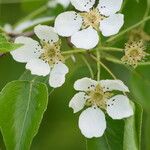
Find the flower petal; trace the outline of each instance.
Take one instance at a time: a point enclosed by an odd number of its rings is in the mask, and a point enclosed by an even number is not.
[[[110,117],[114,119],[121,119],[129,117],[133,115],[133,110],[131,105],[130,105],[128,97],[127,97],[123,95],[117,95],[108,100],[107,105],[107,112]]]
[[[43,60],[37,59],[33,59],[29,61],[26,65],[26,69],[29,69],[31,72],[31,74],[41,76],[45,76],[49,74],[50,72],[50,68],[49,64],[45,63]]]
[[[100,29],[103,35],[107,37],[108,36],[110,36],[118,33],[122,26],[123,26],[124,22],[124,15],[120,14],[114,14],[100,22]]]
[[[27,28],[32,25],[32,21],[28,20],[30,21],[25,21],[16,26],[13,31],[15,33],[21,33]]]
[[[92,8],[95,3],[95,0],[71,0],[71,3],[77,10],[82,11],[89,11],[90,9],[91,8]]]
[[[101,137],[103,135],[106,128],[106,122],[104,113],[98,108],[94,107],[90,108],[89,108],[82,112],[79,118],[79,127],[83,135],[88,138],[99,137]]]
[[[80,93],[75,94],[73,98],[71,100],[69,104],[69,108],[70,106],[73,110],[75,114],[76,113],[82,109],[84,108],[85,104],[86,101],[88,97],[85,96],[87,95],[83,92],[78,92]]]
[[[63,85],[65,81],[65,77],[66,75],[69,71],[68,67],[64,64],[61,62],[57,63],[59,64],[54,65],[54,66],[50,74],[49,82],[50,86],[55,88],[59,87]]]
[[[10,33],[14,32],[13,31],[13,28],[11,24],[6,23],[3,28],[5,32]]]
[[[116,13],[117,12],[121,9],[121,6],[123,2],[123,0],[100,0],[98,6],[98,8],[101,14],[106,15],[104,16],[109,16]]]
[[[78,91],[88,91],[94,89],[97,84],[97,81],[93,80],[89,78],[85,77],[85,78],[80,79],[76,81],[74,85],[74,89]]]
[[[70,0],[52,0],[54,1],[49,1],[48,3],[48,7],[53,8],[57,6],[57,4],[61,4],[62,6],[66,8],[67,7],[69,6],[70,2]]]
[[[51,42],[56,42],[60,39],[59,38],[53,27],[52,27],[45,25],[37,25],[34,29],[35,34],[39,37],[38,38],[42,40],[42,41]]]
[[[65,37],[68,37],[72,35],[76,32],[79,31],[82,25],[82,17],[80,15],[73,11],[67,11],[69,12],[65,12],[58,15],[55,21],[55,28],[58,34]]]
[[[116,90],[125,92],[129,92],[129,90],[127,86],[120,80],[101,80],[100,83],[104,90],[107,91],[111,91]]]
[[[40,56],[42,50],[41,47],[38,42],[30,38],[21,36],[22,37],[19,37],[15,39],[15,43],[20,44],[25,44],[19,48],[15,50],[10,52],[12,56],[16,61],[24,63],[27,62],[32,59],[37,58]]]
[[[91,27],[90,27],[86,29],[83,29],[83,30],[76,32],[73,36],[72,34],[71,41],[77,48],[87,49],[91,49],[95,47],[98,43],[99,41],[99,37],[97,31],[95,30]]]
[[[58,2],[59,3],[65,7],[68,7],[70,3],[70,0],[57,0]]]

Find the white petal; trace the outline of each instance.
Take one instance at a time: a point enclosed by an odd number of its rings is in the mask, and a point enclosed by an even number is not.
[[[24,21],[24,25],[21,25],[21,24],[15,27],[17,28],[14,28],[14,32],[22,32],[30,28],[32,28],[32,27],[42,23],[49,22],[55,19],[53,18],[55,17],[39,17],[41,18],[37,18],[33,20],[31,20],[27,22],[26,21],[26,26]]]
[[[100,0],[98,6],[98,8],[101,14],[106,15],[104,16],[109,16],[116,13],[117,12],[121,9],[121,6],[123,2],[123,0]]]
[[[91,8],[92,8],[95,3],[95,0],[71,0],[71,3],[77,10],[82,11],[89,11],[90,9]]]
[[[127,86],[120,80],[101,80],[100,83],[102,87],[103,87],[105,91],[111,91],[116,90],[125,92],[129,92],[129,90]]]
[[[99,37],[97,31],[95,30],[91,27],[88,28],[77,32],[73,35],[72,34],[71,41],[77,48],[87,49],[91,49],[93,48],[97,45],[99,41]]]
[[[59,4],[60,3],[62,6],[67,7],[68,7],[70,3],[70,0],[57,0]]]
[[[74,89],[80,91],[88,91],[94,89],[97,84],[97,81],[93,80],[89,78],[85,77],[85,78],[80,79],[76,81],[74,85]]]
[[[58,2],[55,0],[51,0],[53,1],[48,1],[48,5],[47,3],[48,7],[53,8],[55,8],[57,6]]]
[[[10,52],[14,59],[19,62],[23,62],[23,63],[27,62],[32,59],[37,58],[40,56],[42,50],[41,47],[38,42],[30,38],[21,36],[22,37],[19,37],[15,39],[15,43],[19,44],[23,44],[24,45],[19,48],[11,52]]]
[[[24,22],[23,22],[18,25],[14,28],[14,32],[19,33],[21,33],[30,26],[31,26],[32,22],[33,21],[26,21]]]
[[[12,33],[13,32],[13,28],[11,24],[6,23],[3,28],[5,32],[6,31],[8,33]]]
[[[124,22],[124,15],[120,14],[114,14],[100,22],[100,29],[103,35],[107,37],[108,36],[110,36],[118,33],[122,26],[123,26]]]
[[[66,8],[67,7],[69,6],[70,2],[70,0],[53,0],[48,2],[48,7],[52,8],[57,6],[57,4],[61,4],[62,6]]]
[[[29,69],[31,72],[31,74],[41,76],[45,76],[49,74],[50,72],[50,68],[49,64],[45,63],[43,60],[37,59],[33,59],[29,61],[26,65],[26,69]]]
[[[106,122],[104,113],[98,108],[94,107],[96,108],[91,107],[93,108],[89,108],[82,112],[79,118],[79,127],[83,135],[88,138],[99,137],[101,137],[103,135],[106,128]]]
[[[80,93],[75,94],[73,98],[71,100],[69,104],[69,108],[70,107],[73,109],[74,113],[75,113],[83,109],[85,105],[85,103],[87,99],[86,94],[83,92],[78,92]]]
[[[61,62],[57,63],[59,64],[54,65],[54,66],[50,74],[49,82],[50,86],[55,88],[59,87],[63,85],[65,81],[65,77],[66,75],[69,71],[68,67],[64,64]]]
[[[35,34],[39,37],[38,38],[42,40],[42,41],[51,42],[56,42],[60,39],[59,38],[53,27],[48,26],[44,25],[37,25],[34,29]]]
[[[82,25],[82,17],[80,15],[73,11],[67,11],[69,12],[65,12],[58,15],[55,21],[55,28],[58,34],[65,37],[68,37],[72,35],[78,31],[79,31]]]
[[[117,95],[108,100],[107,105],[107,112],[110,117],[114,119],[121,119],[129,117],[133,115],[133,110],[131,105],[130,105],[128,97],[127,97],[123,95]]]

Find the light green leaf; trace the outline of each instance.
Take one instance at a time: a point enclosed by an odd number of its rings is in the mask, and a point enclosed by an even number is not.
[[[119,150],[140,150],[140,146],[141,130],[142,112],[142,107],[137,104],[131,104],[133,105],[134,113],[135,115],[127,119],[123,120],[112,120],[111,118],[107,117],[106,116],[107,122],[107,128],[105,133],[103,136],[103,137],[95,139],[87,140],[86,147],[87,145],[87,150],[116,150],[116,148]]]
[[[132,104],[134,111],[134,116],[130,117],[131,118],[126,119],[125,123],[124,132],[124,142],[123,149],[126,150],[140,150],[141,146],[141,134],[142,122],[142,118],[143,110],[141,106],[141,105],[134,103],[132,103]]]
[[[48,101],[48,92],[47,88],[44,84],[40,83],[31,82],[25,81],[15,81],[6,85],[6,87],[4,88],[0,94],[0,124],[1,130],[7,150],[29,150],[30,148],[31,143],[38,130],[44,113],[47,107]]]
[[[14,50],[20,47],[21,46],[23,45],[21,44],[17,44],[9,42],[3,34],[0,34],[0,52],[3,53],[9,52]]]
[[[0,43],[4,42],[8,42],[7,41],[6,37],[2,34],[0,34]]]
[[[149,66],[142,66],[140,67],[139,67],[135,70],[134,71],[131,77],[130,83],[131,85],[131,89],[134,96],[138,101],[140,103],[141,103],[144,109],[144,113],[143,120],[144,121],[143,126],[143,132],[144,140],[142,140],[143,147],[145,147],[142,149],[146,149],[149,150],[150,148],[149,140],[150,138],[150,127],[149,129],[150,121],[150,108],[149,110],[150,102],[150,91],[149,93],[150,85],[150,77],[149,79],[150,71]]]

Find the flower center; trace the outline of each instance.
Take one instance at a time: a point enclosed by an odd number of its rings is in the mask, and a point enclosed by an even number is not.
[[[136,67],[138,63],[139,62],[143,60],[141,59],[144,59],[146,55],[145,51],[144,53],[145,47],[143,41],[135,41],[133,42],[127,43],[125,47],[125,55],[126,56],[122,57],[122,60],[123,62],[128,64],[134,67]]]
[[[87,94],[89,98],[87,101],[86,105],[89,106],[97,105],[96,106],[101,108],[103,109],[106,109],[107,104],[106,106],[107,99],[111,97],[112,95],[112,94],[108,92],[104,92],[103,88],[99,85],[101,84],[99,84],[94,88],[96,89],[89,91],[91,92],[87,92],[89,93]]]
[[[44,42],[42,44],[43,48],[43,52],[39,58],[41,59],[50,65],[54,65],[55,64],[59,62],[57,61],[64,61],[64,59],[62,55],[61,56],[60,47],[61,42],[59,41],[54,43]]]
[[[140,54],[139,53],[138,49],[131,49],[130,54],[131,56],[136,57]]]
[[[84,29],[90,27],[91,25],[94,29],[99,30],[100,21],[106,18],[104,15],[101,15],[98,9],[93,9],[88,12],[84,13],[80,13],[80,14],[83,18],[83,22],[82,27]]]

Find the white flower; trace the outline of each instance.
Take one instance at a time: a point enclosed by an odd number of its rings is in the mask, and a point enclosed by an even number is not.
[[[100,30],[105,37],[110,36],[118,33],[124,23],[124,15],[116,12],[120,10],[122,3],[123,0],[100,0],[98,6],[95,8],[93,8],[94,4],[95,4],[95,0],[71,0],[72,5],[78,10],[82,12],[81,13],[77,13],[73,11],[70,11],[64,12],[57,16],[56,20],[55,21],[55,28],[58,34],[65,37],[71,37],[71,41],[77,48],[90,49],[94,48],[98,43],[99,41],[99,37],[98,33]]]
[[[71,100],[69,104],[69,107],[73,108],[74,112],[74,113],[78,112],[84,108],[84,106],[87,106],[88,108],[84,110],[81,114],[79,118],[79,127],[83,135],[88,138],[96,137],[100,137],[103,135],[106,128],[106,123],[105,116],[103,111],[106,111],[109,116],[113,119],[121,119],[129,117],[133,115],[133,110],[131,105],[130,104],[128,97],[123,95],[115,95],[114,97],[112,91],[115,90],[125,92],[129,92],[128,88],[122,81],[118,80],[106,80],[96,81],[89,78],[83,78],[78,80],[77,80],[74,85],[75,90],[79,91]]]
[[[65,8],[67,8],[69,6],[70,2],[70,0],[52,0],[48,2],[48,6],[51,8],[53,8],[57,6],[59,4],[60,4]]]
[[[55,87],[53,88],[60,87],[65,81],[65,76],[68,72],[68,67],[63,63],[64,59],[60,51],[60,42],[59,37],[56,33],[53,27],[45,26],[47,25],[39,25],[34,28],[34,31],[37,36],[41,41],[41,45],[36,41],[28,37],[20,37],[16,38],[15,43],[19,43],[24,44],[23,46],[11,52],[12,55],[15,60],[19,62],[26,63],[26,69],[29,69],[33,75],[46,76],[50,73],[49,82],[50,86]]]

